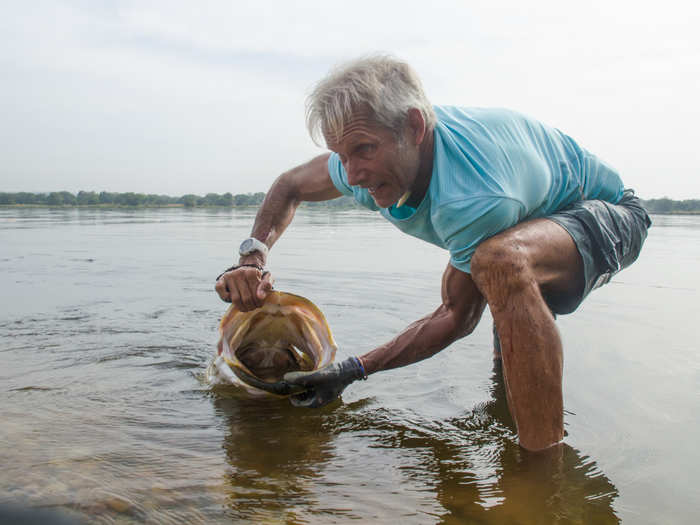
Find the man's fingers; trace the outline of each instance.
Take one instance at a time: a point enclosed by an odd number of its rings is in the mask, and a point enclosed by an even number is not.
[[[231,302],[230,294],[225,282],[223,276],[219,279],[218,279],[215,285],[215,289],[217,293],[222,300],[226,302]]]
[[[290,384],[302,386],[307,386],[315,382],[309,378],[317,373],[315,371],[303,372],[296,372],[289,372],[283,375],[283,380]]]
[[[263,277],[261,281],[257,288],[257,298],[262,302],[273,289],[274,278],[272,277],[271,273],[268,272],[263,275]]]
[[[267,273],[261,280],[260,271],[254,268],[242,267],[223,274],[217,281],[215,289],[222,300],[233,303],[233,305],[243,311],[249,311],[257,308],[261,306],[264,299],[272,288],[272,280]]]
[[[238,291],[240,300],[240,304],[239,308],[243,311],[249,311],[257,308],[257,299],[255,291],[255,285],[251,286],[247,279],[237,280]]]

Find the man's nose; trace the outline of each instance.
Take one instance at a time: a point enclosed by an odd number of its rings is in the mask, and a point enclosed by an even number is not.
[[[345,169],[347,174],[348,183],[353,186],[361,184],[366,178],[366,171],[363,167],[361,163],[356,160],[352,161],[348,160],[345,165]]]

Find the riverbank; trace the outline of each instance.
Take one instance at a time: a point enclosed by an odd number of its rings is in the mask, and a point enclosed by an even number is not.
[[[225,210],[229,209],[242,210],[250,209],[257,210],[260,204],[252,205],[231,206],[219,205],[196,205],[190,206],[182,204],[174,204],[160,205],[154,204],[132,205],[106,204],[87,205],[73,204],[56,205],[42,204],[0,204],[0,209],[67,209],[104,210],[126,210],[149,209],[206,209]],[[325,209],[335,211],[356,210],[358,209],[365,210],[366,208],[352,202],[339,205],[328,205],[331,201],[329,203],[321,202],[302,202],[299,208],[306,209]]]
[[[167,195],[145,194],[131,192],[121,193],[80,191],[76,194],[65,191],[60,192],[40,193],[20,192],[14,193],[0,192],[0,207],[41,207],[64,208],[74,207],[103,209],[166,208],[215,208],[222,209],[259,207],[266,196],[263,192],[240,194],[227,193],[223,194],[209,193],[203,196],[189,194],[177,197]],[[700,199],[676,200],[665,198],[641,200],[644,207],[652,214],[681,215],[700,215]],[[315,202],[302,202],[301,207],[342,210],[363,208],[351,197],[344,196],[329,201]]]
[[[265,196],[263,192],[240,194],[227,193],[223,194],[209,193],[204,196],[189,194],[177,197],[167,195],[145,194],[131,192],[121,193],[80,191],[76,194],[65,191],[59,192],[41,193],[19,192],[14,193],[0,192],[0,207],[45,207],[66,208],[70,207],[101,208],[193,208],[238,208],[259,207]],[[350,197],[345,196],[324,202],[304,202],[302,206],[312,208],[354,209],[361,207]]]
[[[176,204],[158,205],[154,204],[134,205],[101,204],[93,205],[78,205],[80,204],[69,205],[26,204],[0,204],[0,209],[66,209],[109,210],[160,209],[215,209],[219,210],[232,209],[242,210],[249,209],[257,209],[259,205],[228,206],[220,205],[199,205],[189,206],[182,204]],[[359,209],[363,210],[366,209],[352,202],[339,205],[323,205],[328,203],[304,202],[299,207],[305,209],[325,209],[331,211],[342,211]],[[700,210],[682,211],[664,211],[662,212],[647,208],[647,212],[651,215],[666,215],[670,216],[693,215],[700,215]]]

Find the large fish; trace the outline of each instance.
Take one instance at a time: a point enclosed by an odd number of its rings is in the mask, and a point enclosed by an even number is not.
[[[267,395],[287,395],[299,392],[299,388],[288,384],[282,378],[285,373],[293,371],[312,371],[327,365],[333,361],[337,348],[330,329],[321,311],[308,299],[284,292],[274,291],[269,294],[260,308],[243,313],[232,305],[221,320],[219,330],[220,334],[217,355],[207,370],[207,381],[213,385],[233,385],[254,396]]]

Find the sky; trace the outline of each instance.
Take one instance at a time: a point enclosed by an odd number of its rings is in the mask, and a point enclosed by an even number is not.
[[[304,100],[315,84],[333,65],[366,54],[387,53],[408,61],[421,76],[426,93],[434,104],[512,108],[559,128],[619,170],[627,187],[634,188],[642,198],[700,199],[700,101],[700,30],[700,5],[685,1],[499,1],[433,0],[421,3],[406,1],[198,1],[34,0],[30,2],[0,0],[0,191],[128,191],[171,195],[266,191],[279,174],[325,151],[310,140],[304,124]]]

